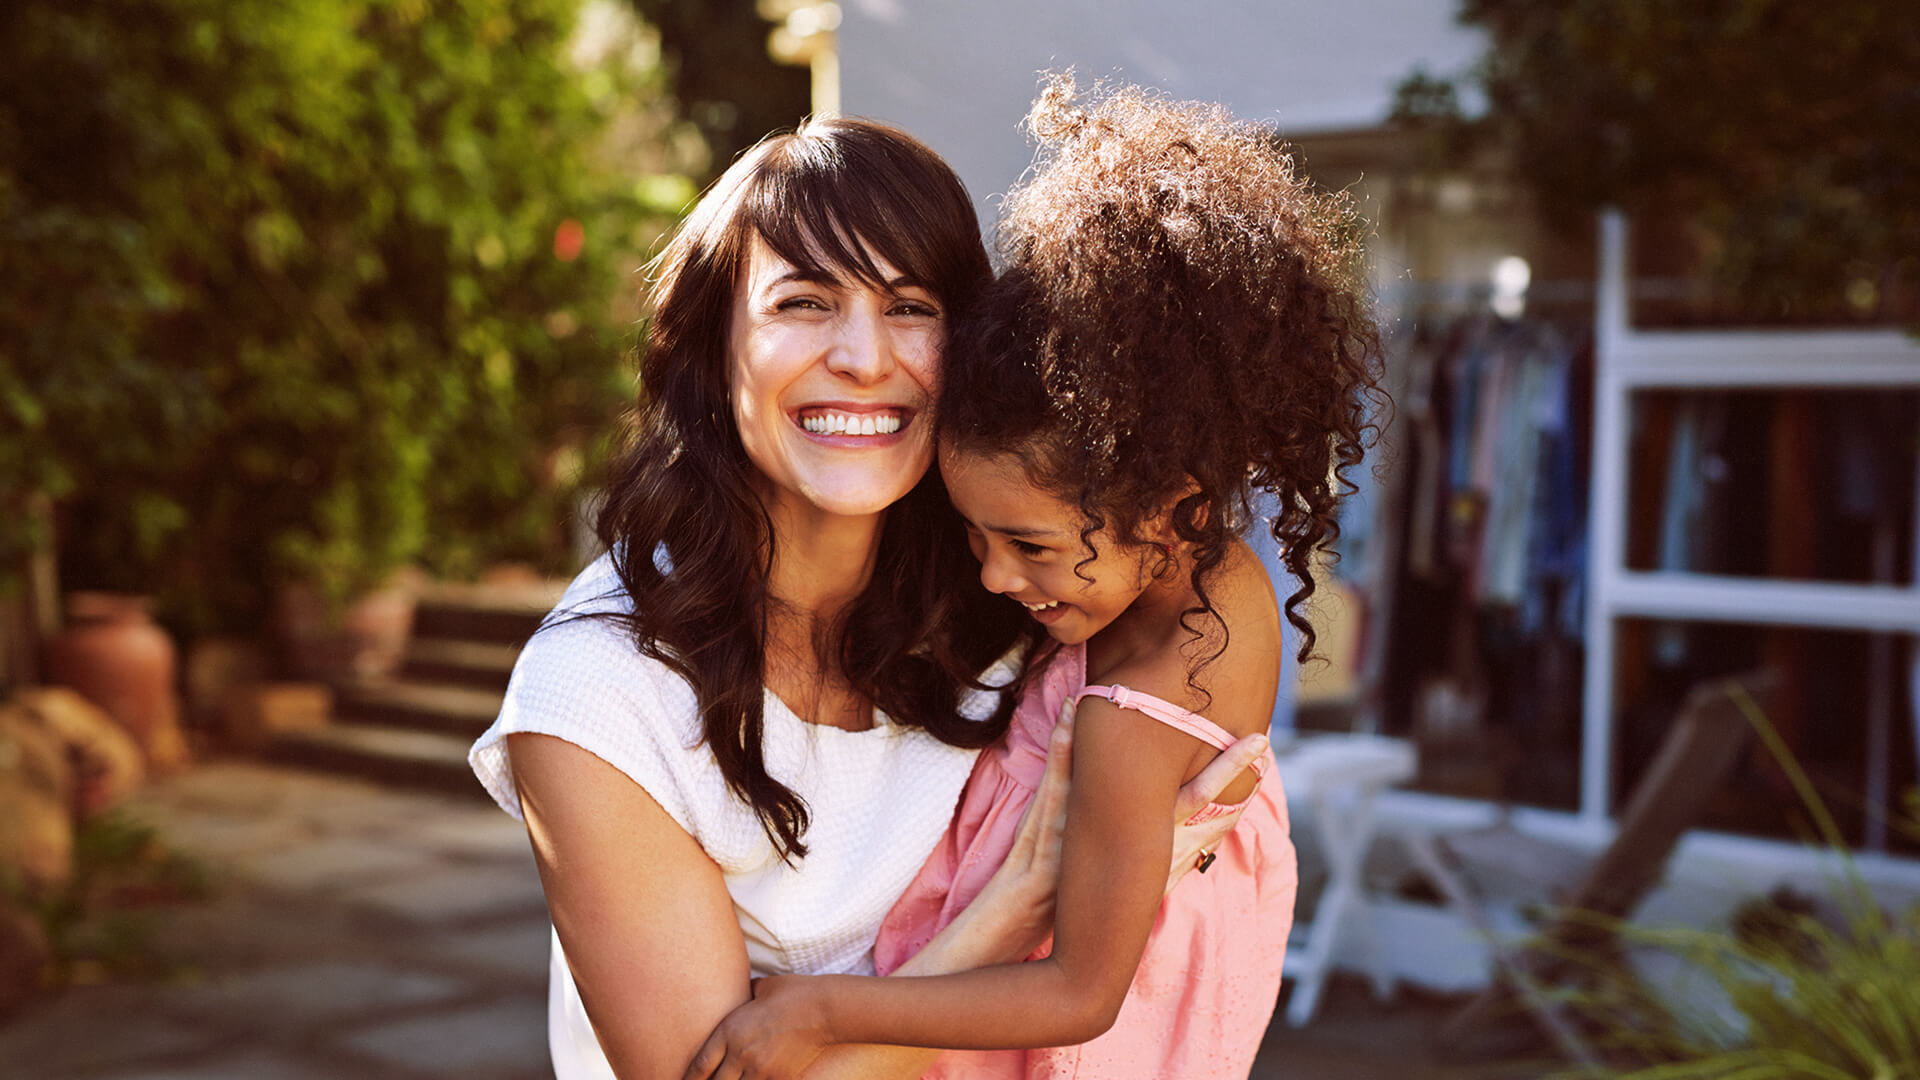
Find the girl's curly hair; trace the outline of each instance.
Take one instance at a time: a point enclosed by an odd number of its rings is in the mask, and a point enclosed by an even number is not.
[[[1139,543],[1142,524],[1164,511],[1193,554],[1191,585],[1200,603],[1182,616],[1197,640],[1206,635],[1197,620],[1214,612],[1206,586],[1251,513],[1255,488],[1273,493],[1280,509],[1269,525],[1298,584],[1284,611],[1302,635],[1301,659],[1311,656],[1316,634],[1300,609],[1314,591],[1309,560],[1338,536],[1337,503],[1352,487],[1344,477],[1376,435],[1370,409],[1385,398],[1378,386],[1379,344],[1359,261],[1360,222],[1346,195],[1314,192],[1270,128],[1235,119],[1218,105],[1173,102],[1136,87],[1100,90],[1079,103],[1071,76],[1051,75],[1027,122],[1041,145],[1041,164],[1008,198],[998,240],[1005,272],[958,328],[947,351],[939,422],[947,447],[973,453],[1018,453],[1036,484],[1080,505],[1084,540],[1111,524],[1121,542]]]

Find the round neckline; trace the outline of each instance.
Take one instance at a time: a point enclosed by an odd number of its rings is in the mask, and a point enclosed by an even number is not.
[[[798,716],[777,693],[763,686],[763,697],[773,710],[805,729],[835,732],[843,736],[857,738],[876,734],[893,732],[897,727],[886,713],[876,705],[872,709],[873,724],[868,729],[852,730],[833,725],[810,722]]]

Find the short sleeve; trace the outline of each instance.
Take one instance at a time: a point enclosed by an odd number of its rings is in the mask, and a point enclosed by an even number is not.
[[[507,734],[536,733],[561,738],[601,758],[635,781],[697,841],[702,839],[700,791],[711,785],[717,766],[699,746],[697,707],[691,686],[664,664],[639,652],[621,623],[601,618],[584,617],[564,620],[553,619],[532,637],[517,659],[498,719],[472,746],[468,759],[478,779],[499,805],[518,820],[522,815],[505,741]]]

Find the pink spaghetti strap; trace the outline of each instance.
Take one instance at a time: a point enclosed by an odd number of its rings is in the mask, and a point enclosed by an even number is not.
[[[1134,710],[1225,751],[1237,740],[1234,736],[1206,718],[1148,694],[1120,685],[1107,686],[1086,686],[1076,697],[1076,702],[1086,696],[1099,696],[1109,700],[1118,707]],[[1264,777],[1268,760],[1263,754],[1253,760],[1252,767],[1257,776]]]

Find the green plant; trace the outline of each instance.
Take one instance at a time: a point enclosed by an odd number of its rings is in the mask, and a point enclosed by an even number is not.
[[[1585,958],[1595,981],[1567,998],[1586,1023],[1598,1028],[1611,1048],[1643,1064],[1574,1076],[1609,1076],[1619,1080],[1920,1080],[1920,904],[1897,916],[1881,909],[1861,875],[1827,806],[1767,718],[1743,692],[1736,697],[1757,735],[1794,787],[1823,843],[1840,861],[1843,879],[1835,889],[1833,916],[1782,895],[1744,907],[1731,930],[1657,929],[1614,924],[1605,926],[1630,947],[1666,952],[1703,977],[1719,1002],[1688,1004],[1654,994],[1611,959]],[[1920,836],[1920,816],[1899,823],[1909,834]]]
[[[170,974],[176,962],[151,945],[147,913],[156,906],[204,899],[211,890],[205,866],[166,847],[153,827],[116,811],[82,821],[74,835],[74,872],[66,885],[56,890],[27,890],[15,879],[0,879],[0,900],[28,912],[44,929],[53,952],[47,984],[57,986],[116,978],[154,978]]]
[[[588,470],[555,468],[590,450],[580,432],[603,429],[629,397],[621,351],[638,313],[630,273],[692,194],[681,174],[704,161],[700,146],[662,93],[657,46],[644,27],[599,24],[589,41],[574,34],[581,0],[28,0],[0,7],[0,425],[23,435],[0,440],[0,514],[36,490],[54,497],[66,584],[160,590],[163,612],[192,630],[256,626],[273,582],[303,579],[342,599],[410,560],[455,573],[501,558],[564,561],[563,507]],[[31,541],[0,534],[0,567]]]

